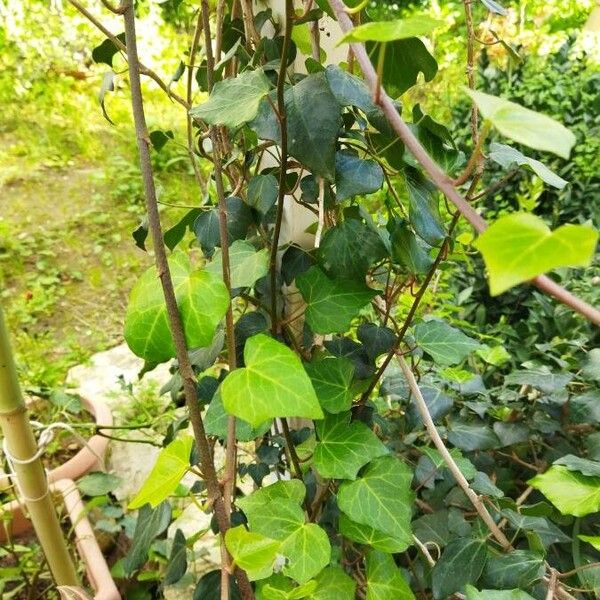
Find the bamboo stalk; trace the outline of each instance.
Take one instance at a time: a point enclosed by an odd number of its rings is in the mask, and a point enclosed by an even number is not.
[[[28,420],[27,410],[20,389],[4,317],[0,306],[0,424],[5,440],[5,447],[12,460],[10,460],[22,496],[30,516],[35,531],[43,550],[53,577],[57,585],[79,585],[76,570],[65,541],[48,487],[47,479],[41,459],[30,460],[38,453],[38,445]]]

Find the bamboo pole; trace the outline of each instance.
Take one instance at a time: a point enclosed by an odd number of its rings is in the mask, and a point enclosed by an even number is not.
[[[53,503],[41,458],[32,459],[38,451],[38,445],[28,420],[27,410],[21,393],[3,313],[0,306],[0,423],[10,464],[15,473],[18,486],[54,579],[57,585],[79,585],[76,570],[65,541]]]

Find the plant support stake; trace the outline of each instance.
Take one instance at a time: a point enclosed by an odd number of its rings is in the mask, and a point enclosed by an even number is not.
[[[17,378],[17,374],[3,313],[0,306],[0,424],[4,438],[4,446],[10,467],[16,477],[17,487],[29,513],[35,531],[43,550],[51,572],[57,585],[78,586],[79,582],[73,561],[68,550],[52,500],[45,471],[38,450],[38,445],[29,422],[26,408]]]

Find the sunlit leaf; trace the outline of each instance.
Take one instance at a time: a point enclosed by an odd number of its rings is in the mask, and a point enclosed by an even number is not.
[[[407,18],[390,21],[369,22],[355,27],[348,32],[339,40],[338,44],[344,43],[369,41],[386,42],[427,35],[437,28],[444,24],[442,21],[431,18],[425,15],[420,15]]]

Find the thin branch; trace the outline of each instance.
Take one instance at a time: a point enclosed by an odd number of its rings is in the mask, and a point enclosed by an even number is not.
[[[214,510],[221,534],[225,533],[229,527],[229,516],[226,511],[217,476],[210,447],[203,424],[197,393],[195,377],[188,353],[182,321],[178,308],[163,238],[150,155],[150,141],[144,111],[137,46],[133,0],[127,0],[124,16],[131,94],[131,101],[139,153],[149,227],[152,234],[156,266],[164,294],[170,328],[176,352],[188,412],[210,501],[214,503]],[[255,597],[244,573],[236,569],[236,575],[243,598],[250,600]]]
[[[467,480],[450,454],[440,436],[434,423],[426,403],[412,371],[402,356],[397,356],[398,363],[405,377],[419,413],[430,437],[456,481],[467,497],[498,543],[507,551],[512,549],[511,543],[498,526],[477,494],[471,489]]]
[[[77,0],[68,0],[73,7],[75,8],[93,24],[98,29],[122,52],[127,53],[126,45],[120,40],[109,30],[93,15]],[[147,76],[151,79],[172,99],[187,109],[191,108],[185,100],[175,93],[171,92],[168,85],[151,69],[147,67],[142,63],[138,61],[138,73]]]
[[[123,15],[126,9],[126,4],[125,2],[121,2],[118,7],[113,6],[109,0],[101,0],[101,3],[111,12],[118,15]]]
[[[276,216],[271,246],[269,266],[271,290],[271,329],[273,334],[277,335],[279,331],[277,304],[277,254],[283,218],[288,158],[287,119],[284,96],[287,65],[291,44],[291,37],[294,24],[294,11],[293,0],[286,0],[285,27],[280,66],[277,81],[277,113],[280,126],[281,138],[281,157],[279,177]]]
[[[463,0],[467,30],[467,63],[466,70],[468,86],[471,90],[475,90],[475,57],[474,50],[475,32],[472,13],[472,0]],[[478,110],[474,102],[472,104],[470,119],[473,143],[476,148],[479,144],[478,121]]]
[[[451,178],[433,160],[398,113],[391,99],[382,87],[379,97],[381,107],[388,121],[405,146],[422,166],[431,180],[442,192],[459,210],[479,234],[487,228],[486,222],[455,188]],[[600,311],[569,292],[545,276],[538,276],[530,281],[540,290],[552,296],[596,324],[600,326]],[[362,43],[352,43],[351,46],[367,82],[373,90],[378,83],[377,74]],[[344,34],[354,28],[341,0],[330,0],[330,4],[336,15],[339,24]]]

